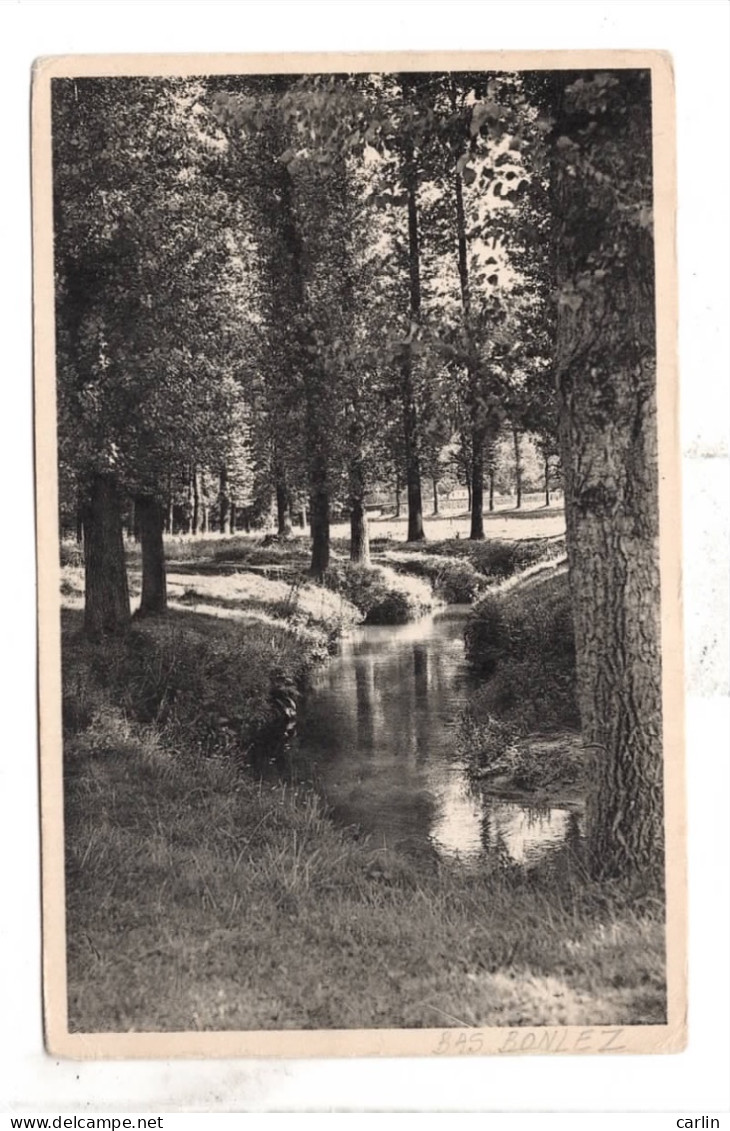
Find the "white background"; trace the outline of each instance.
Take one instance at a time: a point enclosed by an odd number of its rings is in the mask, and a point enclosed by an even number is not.
[[[728,869],[727,579],[728,287],[728,5],[724,2],[463,2],[217,3],[53,2],[0,3],[0,94],[2,337],[0,357],[3,501],[1,562],[3,697],[0,781],[3,882],[1,1105],[11,1111],[321,1111],[581,1111],[728,1112]],[[618,1058],[495,1058],[472,1061],[60,1063],[44,1054],[41,1038],[39,876],[35,710],[35,635],[32,446],[30,214],[28,113],[31,62],[40,55],[103,52],[590,48],[664,48],[674,55],[678,96],[680,316],[683,450],[693,457],[684,461],[685,568],[688,645],[688,769],[690,863],[690,1041],[688,1051],[675,1056]]]

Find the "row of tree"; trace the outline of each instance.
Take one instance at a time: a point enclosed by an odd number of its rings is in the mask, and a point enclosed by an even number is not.
[[[241,475],[232,484],[226,467],[216,476],[198,465],[189,465],[175,480],[171,477],[165,502],[164,534],[197,536],[215,532],[226,534],[270,529],[274,518],[289,523],[307,530],[307,496],[290,494],[283,507],[275,508],[273,485],[267,479],[251,475],[248,483]],[[524,496],[539,494],[548,507],[561,484],[559,459],[543,452],[543,444],[510,428],[495,439],[485,453],[485,482],[486,510],[491,512],[508,497],[515,509],[521,509]],[[428,507],[432,516],[461,514],[472,510],[471,491],[471,455],[461,437],[455,437],[439,454],[429,474],[430,486]],[[400,519],[403,515],[402,468],[394,466],[390,482],[382,471],[368,496],[368,509],[381,517]],[[83,541],[82,515],[78,508],[69,512],[62,504],[61,516],[64,533],[75,533],[78,543]],[[127,537],[139,543],[140,535],[135,497],[129,497],[123,511]],[[338,494],[335,500],[334,518],[340,523],[349,517],[347,497]]]
[[[494,474],[496,438],[504,425],[537,431],[547,460],[557,455],[549,350],[549,305],[536,283],[544,255],[526,253],[541,227],[534,199],[545,190],[526,157],[537,120],[517,76],[427,75],[229,78],[203,81],[71,80],[58,84],[54,116],[62,498],[92,535],[97,528],[94,482],[108,480],[100,505],[107,511],[113,495],[133,497],[140,531],[173,524],[176,499],[191,530],[202,529],[214,482],[218,527],[228,529],[238,500],[249,500],[243,522],[256,521],[274,498],[280,534],[290,530],[292,511],[308,513],[312,531],[312,573],[321,576],[329,560],[329,518],[334,500],[345,501],[351,515],[353,558],[367,556],[365,495],[389,478],[407,497],[409,540],[423,539],[422,481],[427,475],[437,486],[449,454],[464,468],[470,499],[472,538],[483,538],[485,468]]]
[[[58,383],[61,497],[81,515],[86,561],[86,626],[92,635],[125,631],[130,616],[122,537],[123,500],[133,498],[143,557],[142,613],[165,608],[163,531],[177,483],[188,484],[193,525],[203,521],[204,482],[217,482],[218,524],[226,525],[235,498],[275,499],[280,534],[290,531],[292,512],[306,508],[312,539],[311,573],[318,578],[328,569],[332,501],[347,502],[354,559],[367,560],[366,495],[395,473],[405,486],[409,541],[424,538],[422,480],[436,475],[445,449],[456,444],[468,462],[472,538],[483,538],[484,484],[496,438],[505,426],[538,435],[545,459],[562,457],[582,717],[588,745],[597,752],[596,828],[609,869],[661,837],[656,535],[657,531],[650,84],[647,72],[558,72],[226,76],[201,79],[54,79],[53,112]]]

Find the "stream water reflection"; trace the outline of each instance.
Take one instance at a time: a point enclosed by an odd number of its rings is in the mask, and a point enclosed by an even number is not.
[[[378,844],[400,851],[426,851],[472,863],[486,853],[501,852],[517,863],[530,864],[561,845],[577,829],[575,815],[563,808],[532,810],[521,804],[496,798],[470,785],[463,764],[455,756],[452,730],[473,683],[464,658],[463,629],[468,607],[455,606],[406,626],[362,626],[341,642],[337,654],[316,675],[306,702],[298,734],[287,757],[288,771],[298,780],[312,784],[327,800],[338,823],[357,826]]]

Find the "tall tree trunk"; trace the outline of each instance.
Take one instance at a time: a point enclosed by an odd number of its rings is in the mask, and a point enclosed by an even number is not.
[[[206,535],[209,531],[209,506],[206,500],[202,505],[202,532]]]
[[[512,430],[515,462],[515,481],[516,509],[520,509],[522,504],[522,484],[523,472],[521,456],[520,434],[517,428],[513,426]]]
[[[496,417],[492,416],[489,427],[485,447],[485,465],[488,481],[488,508],[489,512],[494,512],[494,497],[496,454],[496,445],[499,429],[499,423]]]
[[[471,308],[467,242],[463,195],[462,177],[457,169],[454,180],[456,208],[458,264],[462,305],[462,322],[467,344],[467,385],[469,392],[469,408],[471,435],[471,453],[469,507],[471,517],[470,528],[470,540],[484,540],[483,501],[484,475],[484,449],[486,434],[483,400],[477,363],[474,354],[471,331]],[[455,93],[452,85],[452,100]]]
[[[163,538],[164,511],[162,505],[158,499],[150,495],[137,495],[136,500],[140,531],[142,556],[142,592],[138,616],[142,617],[162,614],[167,611],[166,577]]]
[[[558,301],[556,370],[570,578],[577,659],[577,687],[584,743],[590,756],[587,838],[591,870],[596,877],[639,877],[660,887],[663,877],[663,782],[658,536],[658,492],[653,241],[649,225],[634,218],[651,212],[651,95],[648,71],[617,71],[589,130],[584,107],[564,76],[557,78],[551,180],[555,224],[554,267]],[[598,188],[597,172],[608,190]]]
[[[80,545],[83,541],[83,518],[84,510],[83,503],[80,499],[76,507],[76,516],[75,514],[76,521],[75,525],[76,529],[76,540]]]
[[[169,535],[174,535],[174,500],[172,494],[170,494],[167,509],[165,529]]]
[[[410,321],[408,339],[404,347],[401,363],[401,392],[403,411],[404,439],[408,509],[408,529],[407,540],[411,542],[425,540],[422,506],[418,417],[414,384],[414,357],[412,345],[420,324],[421,314],[420,257],[417,192],[418,185],[413,143],[407,140],[404,167],[404,178],[407,196],[408,224],[409,304]],[[403,84],[405,90],[409,84],[406,78]]]
[[[194,499],[194,479],[192,467],[187,467],[186,476],[183,519],[184,523],[184,534],[193,535],[194,525],[194,512],[195,508]]]
[[[459,456],[459,467],[464,484],[460,481],[460,485],[464,485],[467,490],[468,500],[468,511],[471,512],[471,449],[470,445],[462,441]]]
[[[467,360],[467,385],[469,392],[469,412],[471,435],[470,493],[469,506],[471,518],[470,527],[470,540],[484,540],[483,501],[484,473],[484,448],[486,436],[485,412],[479,372],[472,339],[470,286],[467,241],[462,177],[457,164],[454,175],[458,264],[462,310],[462,325],[466,340]],[[452,79],[451,90],[452,108],[456,113],[456,85]]]
[[[301,523],[302,529],[306,529],[308,521],[306,500],[301,503]]]
[[[296,362],[303,383],[312,540],[311,576],[321,579],[329,564],[330,540],[330,500],[331,400],[331,389],[325,375],[315,335],[306,315],[305,272],[301,233],[298,226],[295,205],[295,188],[287,165],[280,163],[278,169],[279,205],[277,211],[281,226],[282,250],[285,262],[279,269],[280,299],[295,328]]]
[[[423,525],[420,464],[418,449],[417,416],[412,379],[412,357],[410,346],[406,346],[402,364],[402,386],[407,498],[408,514],[407,541],[411,542],[425,540],[425,534]]]
[[[227,470],[224,466],[220,471],[219,478],[219,527],[220,533],[226,534],[229,515],[228,482]]]
[[[236,533],[237,513],[237,506],[234,500],[231,499],[229,505],[229,523],[228,532],[232,535]]]
[[[309,390],[307,410],[308,433],[311,447],[309,459],[310,505],[310,519],[312,538],[312,553],[309,572],[312,577],[321,579],[329,566],[330,544],[329,438],[322,434],[323,408],[321,404],[324,391],[321,386],[322,376],[310,375],[311,384]]]
[[[85,603],[84,626],[86,634],[93,638],[121,634],[128,630],[131,620],[128,583],[124,553],[121,501],[115,478],[109,474],[93,474],[83,509],[85,575]]]
[[[200,471],[197,465],[193,464],[191,471],[192,509],[192,535],[198,535],[202,532],[203,518],[203,509]]]
[[[395,518],[401,518],[401,481],[399,469],[396,467],[395,476]]]
[[[349,470],[349,495],[350,517],[350,560],[357,563],[366,565],[370,565],[370,553],[368,521],[365,503],[365,477],[364,464],[361,454],[356,454],[351,460]]]
[[[550,506],[550,469],[549,456],[545,456],[544,461],[544,478],[545,504],[546,508]]]
[[[277,529],[279,537],[288,538],[292,533],[292,526],[289,494],[285,471],[278,465],[275,469],[275,488],[277,512]]]
[[[315,461],[312,471],[313,488],[310,500],[310,522],[312,541],[312,555],[309,574],[316,579],[321,579],[329,566],[330,544],[330,527],[329,494],[327,488],[324,468]]]
[[[362,499],[351,500],[350,515],[350,528],[351,532],[350,545],[350,560],[355,563],[366,565],[370,564],[369,526],[367,514]]]
[[[433,496],[433,512],[434,516],[439,515],[439,506],[438,483],[438,479],[436,475],[432,476]]]
[[[471,523],[470,530],[470,540],[483,540],[485,535],[483,514],[484,506],[483,496],[484,478],[484,436],[480,429],[475,427],[472,433],[472,456],[470,502]]]

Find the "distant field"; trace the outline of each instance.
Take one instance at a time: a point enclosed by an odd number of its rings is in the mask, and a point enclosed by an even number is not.
[[[485,538],[508,538],[512,539],[557,536],[565,532],[564,512],[562,502],[549,508],[545,507],[542,495],[526,496],[521,510],[515,510],[513,501],[499,502],[493,512],[484,512]],[[470,517],[468,512],[453,512],[435,516],[424,515],[425,536],[431,540],[442,540],[457,537],[469,537]],[[406,540],[407,520],[405,513],[400,519],[388,518],[370,518],[370,533],[372,538],[389,537],[399,540]],[[332,536],[336,538],[349,536],[349,527],[346,522],[332,526]]]
[[[515,510],[512,500],[498,500],[494,511],[484,513],[485,538],[490,539],[522,539],[559,536],[565,533],[564,508],[561,500],[547,509],[541,494],[525,496],[521,510]],[[451,511],[435,516],[424,514],[424,526],[427,540],[440,541],[456,537],[469,538],[470,518],[468,511]],[[406,541],[407,517],[405,509],[401,517],[369,517],[370,538],[389,538]],[[209,540],[251,537],[252,541],[260,540],[265,534],[275,532],[273,527],[252,531],[248,537],[239,530],[235,536],[218,534],[212,531],[203,536],[175,535],[173,540],[166,536],[166,542],[183,543],[193,542],[202,543]],[[334,541],[350,539],[349,523],[345,521],[331,524],[331,536]],[[298,523],[293,532],[295,536],[305,535]]]

